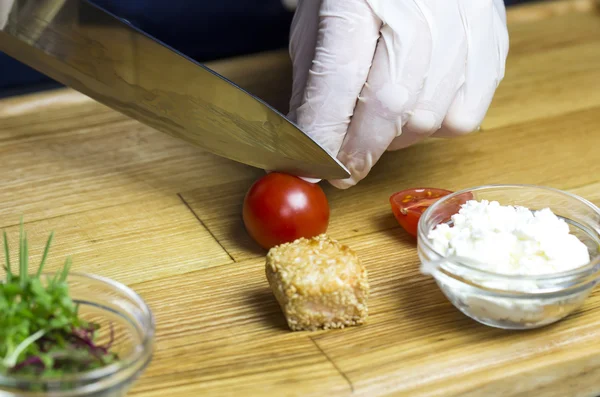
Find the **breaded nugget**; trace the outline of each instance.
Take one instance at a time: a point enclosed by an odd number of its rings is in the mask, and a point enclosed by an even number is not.
[[[311,239],[302,238],[295,241],[274,247],[268,252],[266,260],[266,276],[270,286],[286,318],[288,325],[293,331],[341,328],[365,323],[368,315],[368,301],[369,288],[367,271],[357,256],[350,248],[322,234]]]

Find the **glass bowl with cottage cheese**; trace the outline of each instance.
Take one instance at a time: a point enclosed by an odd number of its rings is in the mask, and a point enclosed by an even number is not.
[[[466,315],[485,325],[506,329],[534,329],[559,321],[580,307],[600,279],[600,209],[590,202],[573,194],[547,187],[527,185],[487,185],[463,190],[441,198],[423,213],[418,224],[418,251],[422,273],[432,276],[451,303]]]

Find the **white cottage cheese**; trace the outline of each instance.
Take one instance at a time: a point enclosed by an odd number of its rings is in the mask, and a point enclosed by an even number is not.
[[[563,219],[559,218],[548,208],[536,212],[520,206],[502,206],[497,202],[471,200],[464,204],[458,214],[452,216],[453,225],[441,224],[431,231],[429,236],[436,250],[446,256],[458,256],[476,261],[482,270],[509,275],[534,275],[554,273],[570,270],[587,264],[590,260],[588,249],[578,238],[570,233],[569,226]]]
[[[480,269],[500,274],[530,276],[566,271],[585,265],[591,260],[586,245],[569,232],[569,225],[549,209],[534,211],[518,206],[502,206],[497,202],[471,200],[463,205],[460,211],[452,217],[452,226],[440,223],[428,236],[435,249],[445,257],[457,256],[473,260]],[[436,280],[451,301],[466,314],[488,324],[508,328],[530,328],[544,325],[555,321],[578,305],[585,299],[590,291],[576,291],[570,294],[551,297],[502,297],[480,291],[453,279],[439,275]],[[535,292],[544,287],[534,279],[514,281],[495,278],[473,279],[466,270],[455,275],[469,278],[474,282],[484,287],[508,291]],[[421,270],[428,273],[426,265]]]

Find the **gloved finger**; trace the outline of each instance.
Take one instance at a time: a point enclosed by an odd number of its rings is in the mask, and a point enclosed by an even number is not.
[[[477,130],[482,122],[493,98],[496,89],[504,77],[506,60],[508,53],[509,40],[506,25],[493,0],[459,0],[460,7],[467,39],[467,59],[464,83],[458,92],[450,107],[440,130],[432,135],[436,137],[450,137],[467,133]]]
[[[432,36],[432,56],[425,83],[413,111],[404,127],[401,135],[393,140],[387,150],[397,150],[415,144],[429,136],[440,128],[450,105],[463,82],[467,49],[465,32],[461,22],[461,17],[457,1],[439,0],[428,0],[421,3],[423,13],[426,17]]]
[[[289,111],[287,116],[291,121],[296,122],[296,110],[301,104],[307,81],[310,68],[314,58],[319,24],[319,11],[321,4],[321,0],[299,0],[296,6],[297,7],[292,20],[290,30],[290,36],[289,51],[292,63],[292,74],[293,80]]]
[[[9,18],[9,16],[13,7],[14,0],[3,0],[1,1],[0,2],[0,29],[3,29],[7,23]]]
[[[395,137],[402,133],[403,120],[407,119],[409,110],[414,107],[424,81],[425,75],[428,69],[431,51],[431,38],[428,25],[423,15],[414,2],[386,2],[387,8],[376,11],[378,15],[401,15],[393,26],[389,20],[381,30],[381,34],[367,82],[363,89],[348,131],[340,151],[338,158],[348,168],[352,175],[349,179],[329,181],[336,187],[343,189],[353,186],[365,177]]]
[[[492,0],[494,1],[494,5],[498,13],[503,24],[506,26],[507,22],[507,17],[506,13],[505,0]]]
[[[301,104],[307,81],[310,68],[315,54],[319,21],[319,11],[321,4],[321,0],[300,0],[296,2],[288,2],[287,6],[296,8],[290,29],[290,38],[289,51],[292,63],[292,73],[293,80],[289,111],[287,117],[293,122],[297,122],[296,110]],[[310,183],[319,183],[320,179],[300,177]]]
[[[356,104],[357,98],[367,78],[378,38],[381,21],[377,18],[364,0],[322,0],[319,12],[319,25],[314,59],[310,68],[300,106],[296,110],[296,122],[298,126],[333,155],[337,155],[341,146]]]

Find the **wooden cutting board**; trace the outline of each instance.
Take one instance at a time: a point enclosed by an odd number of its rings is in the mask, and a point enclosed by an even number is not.
[[[245,234],[239,213],[244,193],[262,171],[218,158],[146,127],[67,89],[0,101],[0,226],[14,233],[21,213],[25,214],[33,245],[32,254],[39,257],[49,229],[56,230],[53,267],[67,254],[73,255],[75,269],[112,277],[131,286],[148,301],[157,318],[157,345],[154,360],[132,391],[132,396],[349,396],[556,396],[600,396],[600,290],[596,290],[582,309],[560,323],[533,332],[508,332],[479,325],[455,310],[430,279],[419,274],[415,243],[394,221],[387,199],[396,190],[424,185],[455,189],[490,183],[526,183],[546,185],[577,193],[600,205],[600,16],[591,1],[566,1],[510,10],[511,49],[506,75],[480,133],[449,141],[431,140],[399,152],[387,153],[364,182],[344,192],[325,185],[332,211],[330,234],[353,247],[368,267],[372,289],[369,324],[345,330],[309,333],[290,333],[264,276],[264,254]],[[212,64],[216,70],[285,110],[291,71],[284,51]]]

